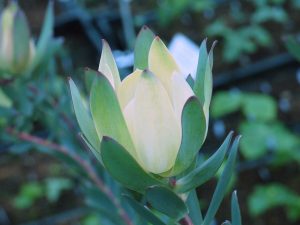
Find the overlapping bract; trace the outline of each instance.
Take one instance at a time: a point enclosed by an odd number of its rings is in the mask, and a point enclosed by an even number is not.
[[[193,86],[189,85],[176,62],[162,41],[147,28],[143,27],[137,39],[135,50],[135,70],[121,81],[118,70],[109,45],[104,41],[98,72],[87,69],[86,73],[95,76],[90,95],[90,110],[85,104],[72,80],[70,80],[71,92],[76,116],[84,136],[96,155],[101,155],[101,143],[104,136],[110,137],[119,143],[141,167],[144,171],[165,176],[172,176],[181,173],[191,165],[206,136],[208,124],[208,114],[212,85],[211,81],[212,55],[202,46],[200,54],[199,63],[197,76]]]

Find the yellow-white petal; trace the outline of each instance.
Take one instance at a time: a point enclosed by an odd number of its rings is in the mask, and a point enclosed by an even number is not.
[[[181,125],[181,116],[183,108],[186,102],[190,97],[194,95],[194,92],[184,78],[182,74],[175,73],[172,77],[171,81],[172,87],[172,97],[173,107],[178,120]]]
[[[119,86],[121,82],[118,69],[112,53],[111,49],[108,44],[104,39],[102,42],[102,51],[99,66],[98,71],[105,75],[110,82],[114,89],[118,89]]]
[[[143,168],[150,172],[158,174],[168,171],[174,165],[181,141],[181,130],[178,121],[174,112],[172,104],[168,95],[164,87],[158,78],[148,71],[144,71],[140,77],[136,89],[134,98],[126,110],[125,116],[135,147],[138,160]]]
[[[118,89],[118,98],[122,109],[126,108],[125,107],[130,101],[133,97],[136,89],[137,84],[141,74],[142,74],[142,70],[136,69],[138,70],[136,70],[125,78],[121,83]]]
[[[148,61],[149,69],[152,72],[160,79],[167,90],[168,93],[171,98],[172,95],[171,82],[171,78],[174,73],[175,72],[180,73],[180,69],[175,60],[165,45],[158,36],[153,41],[150,48],[149,53]]]

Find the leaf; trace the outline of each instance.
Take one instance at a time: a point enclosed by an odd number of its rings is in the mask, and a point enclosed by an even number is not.
[[[0,89],[0,107],[7,108],[11,108],[13,103],[12,103],[11,99],[7,96],[1,88]]]
[[[119,72],[114,58],[110,47],[108,43],[103,39],[102,42],[102,48],[101,57],[98,70],[100,72],[109,80],[114,89],[118,89],[119,86],[121,82]]]
[[[224,170],[219,180],[208,209],[203,222],[202,225],[210,225],[225,195],[228,185],[230,181],[235,168],[235,163],[237,154],[239,139],[240,141],[240,136],[236,137],[234,142],[232,145],[230,153]]]
[[[137,38],[134,49],[134,70],[136,69],[145,70],[143,69],[148,69],[148,55],[150,47],[155,36],[153,32],[146,26],[143,26],[138,35]]]
[[[276,119],[277,115],[277,105],[274,99],[271,97],[267,95],[259,94],[244,94],[242,109],[244,114],[249,118],[261,121],[271,121]]]
[[[235,190],[232,194],[231,201],[231,217],[232,225],[240,225],[242,224],[241,220],[241,216],[238,200],[237,196],[237,192]]]
[[[242,104],[242,93],[236,91],[232,91],[224,92],[226,91],[222,91],[215,94],[212,100],[211,107],[211,114],[213,118],[219,118],[225,116],[238,110],[239,110]]]
[[[245,122],[240,125],[240,131],[241,133],[244,137],[241,141],[240,149],[242,154],[246,159],[250,160],[257,159],[261,157],[267,153],[268,148],[272,148],[275,146],[276,142],[272,133],[272,130],[270,126],[264,123],[258,122]]]
[[[192,76],[189,74],[186,79],[186,80],[192,89],[193,89],[194,85],[194,81],[195,82]]]
[[[113,88],[110,83],[104,75],[95,71],[91,70],[87,70],[86,73],[95,73],[96,78],[93,84],[90,96],[90,106],[91,112],[95,126],[98,136],[104,135],[113,138],[123,146],[129,151],[131,155],[135,155],[135,151],[133,145],[128,129],[115,92]]]
[[[206,39],[201,43],[199,51],[199,57],[196,75],[194,86],[194,91],[196,95],[199,99],[203,106],[208,103],[205,103],[211,100],[207,98],[211,95],[212,88],[211,69],[211,64],[209,55],[207,51],[207,47],[206,46],[207,41]]]
[[[202,164],[200,165],[191,172],[186,176],[180,179],[176,182],[175,190],[178,192],[183,193],[193,189],[201,185],[213,177],[216,173],[220,167],[225,157],[227,151],[229,147],[231,138],[233,133],[231,131],[226,138],[223,143],[215,153],[208,159]]]
[[[44,21],[43,23],[43,27],[38,41],[36,52],[34,56],[33,61],[31,65],[30,70],[31,71],[43,60],[45,53],[46,55],[48,50],[48,45],[50,41],[53,36],[54,18],[53,3],[51,0],[48,4],[48,5]]]
[[[138,202],[129,196],[125,195],[122,197],[126,199],[126,200],[133,209],[142,217],[149,222],[154,225],[165,225],[165,223],[163,222],[150,211],[149,209],[142,205]]]
[[[26,17],[22,11],[18,10],[16,14],[14,19],[13,34],[13,63],[14,67],[13,70],[19,72],[24,72],[21,70],[24,70],[29,60],[29,52],[30,34],[28,25]]]
[[[300,61],[300,44],[295,37],[289,36],[288,36],[285,41],[284,43],[286,48],[290,54],[294,57],[299,61]]]
[[[62,192],[66,190],[70,190],[74,185],[70,179],[61,177],[54,177],[50,178],[47,178],[45,182],[46,194],[47,200],[52,203],[57,201],[61,195]]]
[[[86,105],[85,105],[81,96],[78,89],[72,79],[69,79],[69,83],[71,94],[74,109],[77,121],[78,121],[79,126],[88,142],[89,142],[96,151],[100,151],[100,144],[101,134],[98,138],[97,132],[95,128],[94,123]]]
[[[135,160],[122,146],[112,139],[108,137],[104,136],[101,145],[101,154],[104,165],[108,172],[118,181],[126,187],[133,190],[143,193],[149,187],[154,185],[158,185],[161,183],[149,174],[145,172]]]
[[[182,172],[190,166],[196,156],[202,145],[204,141],[205,137],[206,125],[205,116],[202,107],[197,98],[194,96],[188,99],[184,106],[182,114],[182,139],[180,147],[175,163],[172,173],[172,175],[176,175]]]
[[[201,225],[201,224],[203,221],[203,219],[199,202],[196,191],[195,189],[190,192],[188,197],[187,199],[187,203],[186,203],[188,207],[189,211],[189,215],[194,225]]]
[[[164,187],[158,186],[155,186],[148,188],[145,195],[147,200],[153,208],[176,220],[177,221],[185,216],[185,215],[188,211],[188,210],[184,202],[179,196],[169,189]]]
[[[281,184],[277,183],[273,183],[265,186],[260,185],[255,187],[254,191],[249,197],[248,202],[248,206],[250,214],[255,217],[261,215],[271,209],[279,207],[283,207],[286,212],[288,217],[293,221],[295,221],[300,218],[300,196],[296,192]]]
[[[196,76],[193,90],[195,94],[198,98],[203,107],[204,112],[206,119],[206,129],[205,136],[206,136],[208,128],[209,118],[209,110],[211,99],[213,84],[212,78],[213,56],[213,50],[216,43],[216,42],[213,43],[212,48],[211,48],[209,53],[207,53],[206,43],[205,39],[201,44],[199,52],[198,66],[197,67]]]

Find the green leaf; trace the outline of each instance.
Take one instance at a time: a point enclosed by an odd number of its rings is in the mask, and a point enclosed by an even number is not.
[[[1,88],[0,89],[0,107],[9,108],[13,107],[12,106],[12,102],[10,98],[5,94]]]
[[[163,222],[157,217],[147,208],[129,196],[125,195],[123,196],[129,204],[139,215],[150,223],[154,225],[165,225],[165,223]]]
[[[14,68],[12,69],[18,72],[24,72],[21,70],[24,70],[29,60],[29,52],[30,34],[28,25],[27,20],[23,12],[19,10],[18,10],[15,16],[14,22],[13,33],[13,55],[14,53],[13,60]]]
[[[127,188],[143,193],[149,187],[154,185],[158,185],[161,183],[149,174],[144,171],[131,155],[127,152],[125,148],[112,139],[108,137],[104,136],[101,145],[101,154],[104,166],[108,171],[111,175],[113,177]]]
[[[186,80],[192,89],[193,89],[194,85],[194,81],[195,82],[192,76],[189,74],[186,79]]]
[[[182,172],[190,166],[204,142],[206,129],[206,122],[204,113],[201,105],[197,98],[194,96],[187,100],[183,109],[182,116],[182,140],[175,164],[173,168],[172,175],[176,175]]]
[[[203,221],[203,219],[200,206],[198,197],[197,196],[196,190],[195,189],[190,192],[188,197],[187,200],[187,204],[189,211],[189,215],[194,225],[201,225],[201,224]]]
[[[261,121],[271,121],[277,118],[277,105],[275,101],[271,96],[260,94],[244,94],[242,109],[244,114],[249,118]]]
[[[43,59],[45,54],[47,54],[48,48],[49,47],[48,45],[53,36],[54,18],[53,2],[51,0],[48,5],[44,21],[43,23],[43,27],[38,41],[37,46],[36,52],[30,69],[33,70]]]
[[[237,196],[237,192],[235,190],[232,194],[231,201],[231,217],[232,225],[240,225],[242,224],[241,220],[241,216],[238,200]]]
[[[137,37],[134,50],[134,70],[136,69],[145,70],[143,69],[148,69],[148,55],[150,47],[155,36],[153,32],[146,26],[143,26]]]
[[[44,188],[42,184],[37,182],[31,182],[23,185],[22,186],[20,191],[14,200],[14,206],[19,209],[24,209],[29,208],[33,205],[35,201],[43,196],[45,192]]]
[[[228,92],[222,91],[215,94],[212,100],[211,107],[211,114],[213,118],[219,118],[226,115],[234,112],[240,109],[242,102],[242,93],[235,91],[230,91]]]
[[[207,40],[206,39],[201,43],[199,53],[199,57],[197,69],[195,82],[194,87],[194,91],[196,95],[199,99],[206,111],[208,110],[210,102],[212,91],[212,66],[213,62],[212,57],[214,44],[213,46],[209,53],[208,54],[206,44]]]
[[[108,136],[114,139],[127,149],[131,155],[135,155],[135,151],[133,145],[128,129],[115,92],[113,88],[110,83],[104,75],[95,71],[91,70],[87,70],[86,73],[93,73],[97,74],[93,84],[90,96],[90,106],[93,119],[98,136],[102,135]]]
[[[49,202],[56,202],[59,198],[60,196],[63,191],[71,189],[74,186],[70,179],[66,178],[58,177],[53,177],[51,178],[47,178],[45,182],[46,194],[46,196]]]
[[[100,147],[99,145],[99,150],[96,150],[90,143],[82,133],[79,133],[79,136],[82,140],[88,149],[90,149],[98,161],[102,164],[103,164],[100,153]],[[99,144],[100,146],[100,143]]]
[[[240,136],[239,136],[237,137],[236,137],[234,142],[232,145],[230,153],[224,170],[219,180],[216,188],[211,201],[208,209],[203,222],[202,225],[210,225],[225,195],[228,185],[230,181],[235,168],[235,163],[237,154],[239,139],[240,141]]]
[[[255,188],[253,193],[249,197],[248,202],[248,206],[250,214],[255,217],[261,215],[271,209],[279,207],[283,207],[286,212],[289,219],[295,221],[300,218],[300,195],[294,191],[283,185],[278,183],[274,183],[264,186],[260,185]]]
[[[72,79],[69,79],[69,82],[72,100],[75,113],[79,126],[87,140],[94,149],[98,151],[100,150],[100,140],[102,137],[99,138],[96,130],[91,116],[85,103],[82,98],[78,89]]]
[[[213,177],[216,173],[220,167],[225,157],[227,151],[229,147],[233,132],[230,132],[218,150],[208,159],[202,164],[200,165],[187,175],[176,182],[176,185],[175,190],[178,192],[183,193],[193,189],[201,185]]]
[[[179,196],[169,189],[164,187],[158,186],[155,186],[148,188],[145,195],[147,200],[153,208],[176,220],[177,221],[185,216],[185,215],[188,211],[188,210],[184,202]]]
[[[291,36],[288,36],[285,42],[284,41],[285,45],[285,46],[291,55],[295,57],[299,62],[300,60],[300,43],[296,40],[297,39]]]
[[[250,160],[257,159],[265,155],[269,147],[274,147],[269,145],[274,144],[276,144],[276,140],[275,140],[273,135],[271,126],[268,125],[264,123],[258,122],[245,122],[240,125],[240,131],[243,136],[244,136],[242,140],[241,141],[241,152],[246,159]]]

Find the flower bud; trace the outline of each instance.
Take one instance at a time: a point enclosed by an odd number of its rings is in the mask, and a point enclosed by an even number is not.
[[[33,48],[30,40],[30,33],[26,17],[15,2],[11,1],[9,5],[4,9],[1,15],[0,32],[0,68],[3,72],[11,74],[16,74],[24,72],[28,65],[32,57],[32,52]]]
[[[208,124],[208,111],[212,86],[211,82],[212,55],[207,53],[206,48],[201,47],[200,53],[197,77],[194,83],[197,91],[186,81],[182,71],[160,38],[154,37],[148,28],[143,28],[138,38],[135,53],[135,70],[121,81],[117,66],[110,48],[106,41],[103,41],[103,47],[98,72],[89,70],[85,76],[93,74],[94,78],[90,98],[90,113],[82,99],[74,83],[71,79],[70,86],[76,116],[85,138],[89,145],[98,158],[107,143],[112,139],[125,149],[140,167],[149,174],[156,174],[163,177],[175,176],[183,172],[191,165],[206,137]],[[118,166],[118,160],[111,162],[112,157],[105,155],[102,163],[112,172]],[[121,172],[117,172],[118,175],[114,174],[119,180],[123,179]],[[111,151],[118,151],[115,149],[103,151],[104,155]]]

